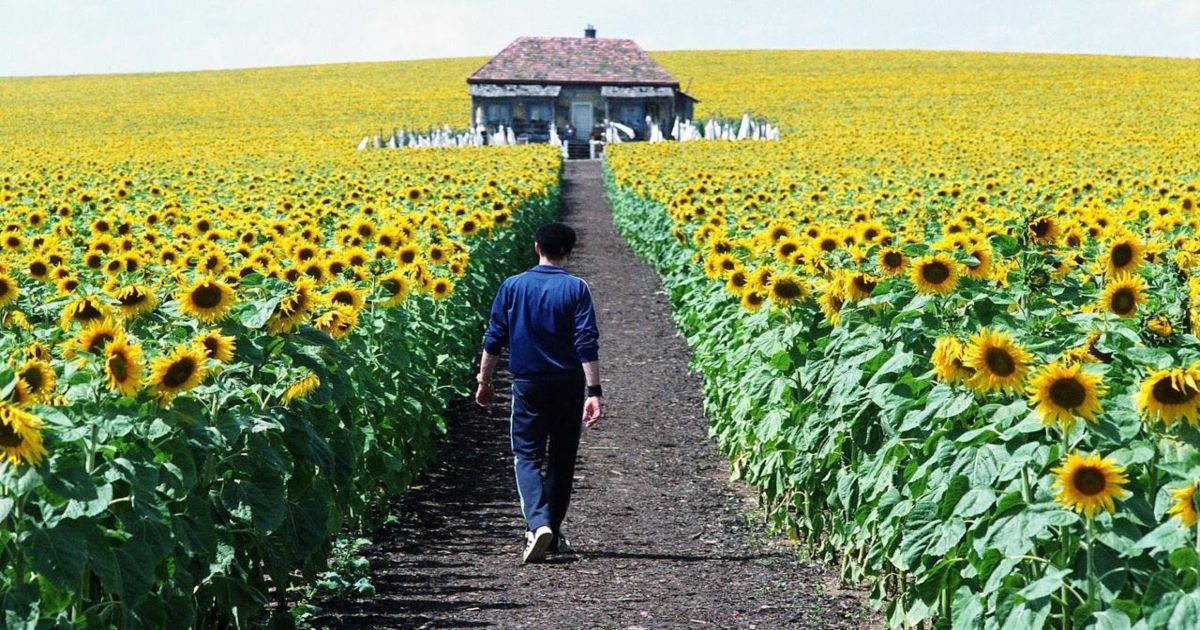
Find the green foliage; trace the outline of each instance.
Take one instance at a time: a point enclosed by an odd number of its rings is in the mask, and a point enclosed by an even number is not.
[[[416,293],[396,309],[369,306],[360,313],[356,332],[337,342],[308,325],[284,336],[258,332],[286,290],[283,284],[250,275],[239,287],[239,307],[222,331],[237,337],[237,360],[168,406],[103,395],[103,371],[81,369],[61,375],[68,405],[32,408],[46,423],[49,455],[39,468],[0,465],[0,628],[89,627],[246,626],[269,606],[286,615],[286,592],[296,585],[321,584],[337,590],[371,589],[351,550],[331,548],[335,535],[347,528],[361,530],[386,511],[389,498],[405,490],[438,447],[447,399],[463,393],[493,293],[504,277],[531,263],[529,246],[534,228],[557,214],[558,190],[553,188],[520,203],[509,227],[472,242],[470,267],[444,301]],[[184,343],[196,333],[163,316],[138,333]],[[280,401],[287,386],[307,373],[316,374],[321,384],[314,393],[285,405]],[[12,371],[0,378],[11,387]],[[326,568],[332,550],[335,567]]]
[[[839,562],[845,580],[867,583],[891,626],[913,626],[933,620],[942,628],[1070,627],[1133,628],[1194,627],[1200,624],[1197,535],[1164,514],[1172,502],[1168,491],[1200,476],[1200,434],[1186,425],[1167,431],[1140,421],[1132,396],[1147,369],[1185,365],[1196,359],[1197,340],[1189,336],[1177,348],[1145,341],[1134,324],[1089,315],[1059,315],[1045,296],[1021,302],[1022,285],[963,298],[950,309],[933,299],[913,295],[908,283],[883,281],[870,299],[843,311],[841,325],[833,328],[809,311],[747,310],[692,259],[695,250],[672,237],[673,224],[663,205],[616,185],[605,173],[617,227],[636,253],[659,271],[679,328],[694,351],[691,367],[702,375],[711,432],[736,474],[757,489],[774,525],[803,539],[812,556]],[[1077,423],[1065,444],[1058,431],[1044,426],[1022,396],[981,395],[934,381],[930,358],[938,334],[965,334],[985,324],[1033,330],[1047,341],[1029,344],[1041,356],[1051,356],[1080,342],[1081,323],[1103,326],[1098,349],[1111,357],[1103,372],[1108,391],[1100,424]],[[1055,502],[1051,471],[1067,450],[1102,452],[1126,468],[1131,493],[1111,515],[1103,512],[1095,518],[1096,598],[1089,598],[1085,518]],[[1187,297],[1165,277],[1163,300]],[[997,238],[997,250],[1011,256],[1019,245]]]

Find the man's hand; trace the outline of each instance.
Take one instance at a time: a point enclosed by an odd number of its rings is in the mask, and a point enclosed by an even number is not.
[[[485,408],[489,407],[494,397],[494,389],[491,381],[480,382],[475,395],[475,401],[478,406]]]
[[[604,403],[603,398],[599,396],[591,396],[586,399],[583,409],[583,422],[587,428],[593,427],[601,418],[603,413]]]

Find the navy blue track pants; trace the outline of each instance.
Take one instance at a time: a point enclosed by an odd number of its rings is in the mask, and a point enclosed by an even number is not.
[[[572,491],[574,471],[582,427],[582,410],[584,399],[584,382],[581,378],[548,382],[515,381],[512,386],[512,412],[510,430],[516,480],[523,514],[528,530],[533,531],[543,526],[550,526],[556,536],[566,515]]]

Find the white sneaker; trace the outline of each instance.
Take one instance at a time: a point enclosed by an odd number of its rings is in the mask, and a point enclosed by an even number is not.
[[[527,544],[523,556],[523,563],[539,562],[544,559],[548,547],[553,539],[553,531],[547,526],[541,526],[534,532],[526,532]]]

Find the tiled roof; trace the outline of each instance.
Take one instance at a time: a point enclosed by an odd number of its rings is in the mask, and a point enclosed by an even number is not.
[[[650,57],[634,42],[628,39],[548,37],[521,37],[514,41],[470,76],[467,83],[589,83],[613,85],[637,85],[678,87],[678,81]]]

